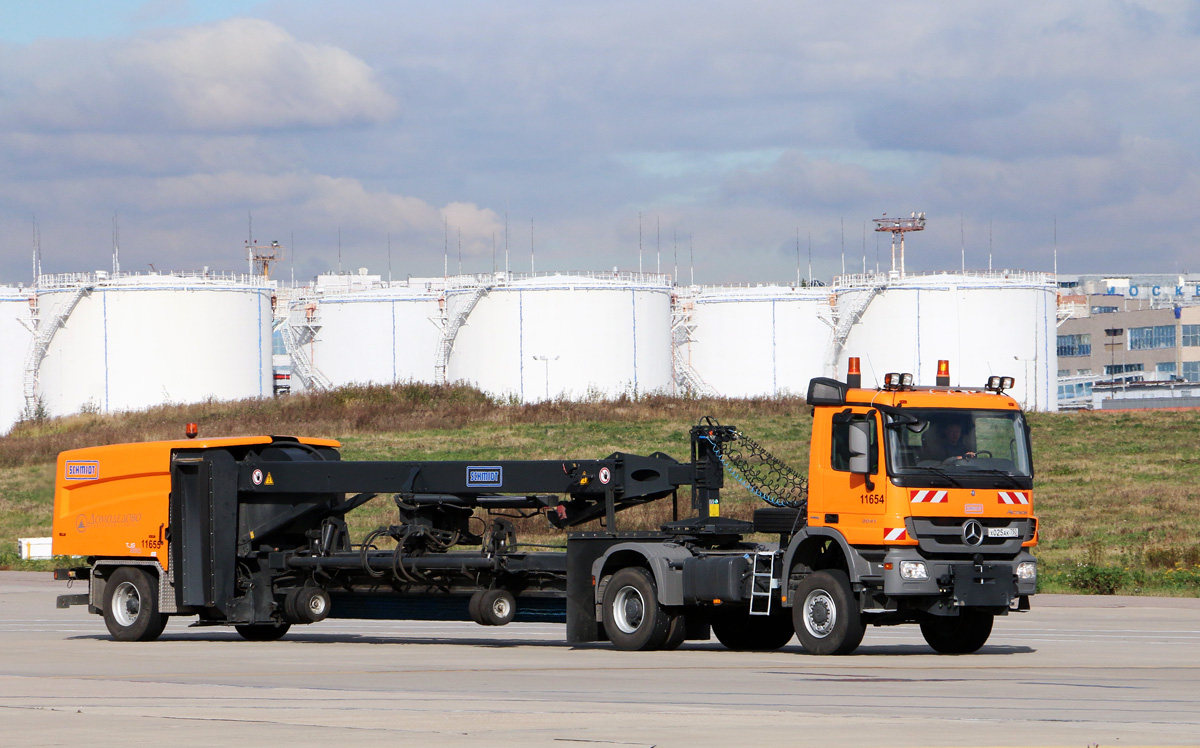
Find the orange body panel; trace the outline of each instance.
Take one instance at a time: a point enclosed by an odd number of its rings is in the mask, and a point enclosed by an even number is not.
[[[951,410],[1019,410],[1019,406],[1011,397],[987,392],[946,389],[918,389],[902,391],[849,389],[844,407],[824,406],[815,408],[809,466],[809,526],[834,526],[853,546],[916,546],[918,541],[898,532],[905,528],[905,517],[975,517],[1035,518],[1031,491],[1020,489],[939,488],[926,490],[892,485],[887,476],[885,445],[886,441],[882,418],[876,418],[875,443],[881,446],[875,474],[865,476],[832,467],[832,416],[847,409],[856,414],[868,414],[873,405]],[[1028,548],[1037,544],[1037,533],[1023,545]],[[837,522],[827,522],[828,515],[837,515]],[[868,488],[868,477],[874,488]]]
[[[166,534],[171,486],[171,456],[176,451],[269,444],[272,440],[270,436],[220,438],[119,444],[65,451],[59,454],[56,468],[52,550],[54,555],[157,559],[165,569],[168,565]],[[301,442],[309,445],[339,447],[339,441],[302,438]]]

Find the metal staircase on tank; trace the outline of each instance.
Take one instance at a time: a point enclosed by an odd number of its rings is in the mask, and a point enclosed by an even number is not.
[[[23,387],[25,402],[25,414],[27,418],[34,418],[38,413],[39,406],[38,387],[38,377],[41,364],[56,333],[63,325],[83,297],[94,289],[94,285],[81,285],[75,289],[70,298],[56,309],[53,315],[43,320],[39,318],[39,308],[35,300],[31,316],[33,336],[27,356],[23,378]]]
[[[439,384],[447,384],[447,373],[449,357],[452,351],[457,334],[477,304],[489,291],[490,287],[483,285],[477,285],[467,302],[450,315],[448,302],[444,300],[441,318],[434,320],[442,330],[442,335],[438,345],[437,356],[435,363],[435,382]]]
[[[693,303],[691,299],[680,297],[672,305],[672,357],[676,381],[683,390],[695,397],[716,397],[717,393],[696,371],[686,356],[685,350],[692,341],[692,335],[696,328],[692,315]]]
[[[305,313],[304,323],[299,326],[302,332],[298,335],[290,314],[276,324],[280,333],[286,350],[293,367],[292,373],[299,378],[304,387],[311,390],[323,390],[332,388],[332,382],[313,364],[303,346],[314,339],[320,326],[315,314]]]
[[[857,298],[851,307],[844,309],[835,309],[832,320],[824,319],[833,329],[830,344],[830,354],[827,360],[831,362],[836,362],[845,345],[853,326],[858,323],[874,298],[881,292],[882,288],[880,284],[873,284],[868,288],[864,289],[865,293]]]

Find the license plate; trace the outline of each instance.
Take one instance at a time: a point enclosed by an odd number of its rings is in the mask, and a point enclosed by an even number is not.
[[[987,536],[994,538],[1013,538],[1018,537],[1019,533],[1018,528],[987,528]]]

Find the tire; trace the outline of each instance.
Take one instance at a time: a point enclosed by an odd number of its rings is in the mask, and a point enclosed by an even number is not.
[[[656,587],[650,572],[640,567],[626,567],[614,573],[606,586],[602,607],[602,616],[606,633],[616,648],[625,651],[645,651],[661,649],[671,633],[671,618],[658,602]]]
[[[328,593],[321,588],[310,586],[290,590],[285,597],[284,608],[284,614],[289,622],[301,624],[310,624],[324,620],[329,614],[331,601]]]
[[[800,583],[794,595],[793,620],[795,631],[802,645],[809,653],[817,655],[846,655],[854,651],[862,641],[865,629],[857,601],[852,591],[847,575],[839,570],[824,570],[809,574]]]
[[[481,612],[482,598],[485,590],[479,590],[472,594],[468,602],[468,613],[470,620],[479,625],[488,625],[484,619]]]
[[[490,589],[482,592],[479,598],[478,611],[483,625],[500,626],[508,624],[514,619],[516,611],[516,599],[510,591],[503,589]]]
[[[246,640],[258,642],[275,641],[283,637],[290,628],[290,624],[278,624],[266,623],[264,624],[252,624],[236,625],[234,630]]]
[[[139,568],[126,566],[119,568],[107,579],[104,592],[104,618],[106,626],[113,638],[119,641],[153,641],[160,636],[167,622],[167,616],[159,612],[157,582],[151,575]]]
[[[942,654],[969,654],[977,651],[985,644],[991,633],[994,621],[994,614],[971,609],[961,610],[959,617],[926,616],[920,623],[921,632],[926,641],[933,649]]]
[[[715,611],[711,622],[713,634],[726,648],[736,651],[773,651],[781,648],[790,642],[795,632],[791,617],[785,612],[778,611],[766,616],[750,616],[748,609],[742,608],[719,609]]]

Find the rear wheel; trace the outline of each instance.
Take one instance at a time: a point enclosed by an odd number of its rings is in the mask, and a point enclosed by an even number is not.
[[[723,609],[717,608],[711,622],[713,634],[726,648],[737,651],[775,651],[786,645],[792,638],[795,632],[791,618],[786,612],[780,611],[764,616],[751,616],[748,609],[740,608]]]
[[[236,625],[234,630],[246,640],[259,642],[279,640],[290,630],[290,624],[277,624],[267,623],[265,624],[252,624]]]
[[[990,636],[994,621],[994,614],[976,610],[962,610],[959,616],[927,616],[920,623],[921,632],[928,644],[940,654],[968,654],[980,649]]]
[[[152,641],[158,638],[167,624],[167,616],[159,612],[157,581],[140,568],[126,566],[118,569],[107,579],[104,594],[104,618],[106,626],[113,638],[119,641]]]
[[[851,653],[861,643],[865,630],[858,605],[846,574],[839,570],[824,570],[811,573],[801,581],[794,596],[793,619],[795,631],[805,649],[812,654],[823,655],[843,655]]]
[[[639,567],[627,567],[613,574],[606,587],[602,607],[603,621],[607,635],[617,649],[629,651],[643,651],[661,649],[671,633],[671,618],[659,603],[653,577],[646,569]]]

